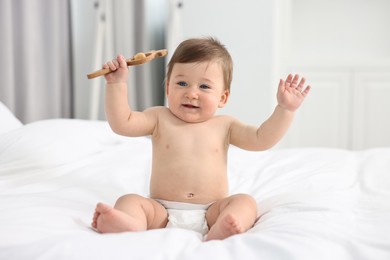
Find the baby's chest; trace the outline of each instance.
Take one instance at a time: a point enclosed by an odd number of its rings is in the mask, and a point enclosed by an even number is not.
[[[174,149],[188,150],[195,149],[200,149],[213,150],[218,149],[220,150],[227,146],[227,138],[228,134],[226,130],[222,127],[201,125],[191,124],[193,125],[179,126],[168,126],[164,128],[160,129],[159,139],[155,140],[159,145],[167,147]]]

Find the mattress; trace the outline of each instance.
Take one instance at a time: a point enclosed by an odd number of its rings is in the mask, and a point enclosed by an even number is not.
[[[248,152],[233,146],[229,149],[228,173],[230,194],[245,193],[253,196],[258,204],[260,218],[248,232],[230,237],[224,240],[204,242],[200,234],[189,230],[173,228],[114,234],[101,234],[94,231],[90,225],[96,203],[100,201],[113,205],[118,197],[132,192],[148,197],[151,160],[151,141],[149,137],[129,138],[113,134],[106,121],[92,121],[69,119],[51,119],[23,125],[19,122],[8,129],[3,125],[0,135],[0,259],[206,259],[355,259],[390,260],[390,148],[380,148],[361,151],[321,148],[275,149],[262,152]]]

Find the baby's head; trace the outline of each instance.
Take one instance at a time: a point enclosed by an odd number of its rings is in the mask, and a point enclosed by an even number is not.
[[[220,43],[217,39],[209,37],[211,38],[195,38],[186,40],[179,44],[174,53],[168,65],[167,78],[167,82],[169,81],[173,68],[176,63],[186,63],[203,62],[214,61],[218,62],[221,66],[223,73],[225,90],[230,91],[230,87],[232,79],[233,68],[233,64],[232,59],[230,55],[225,46]]]

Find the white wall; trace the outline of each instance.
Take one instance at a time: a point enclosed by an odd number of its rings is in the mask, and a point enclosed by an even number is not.
[[[325,1],[299,0],[281,0],[280,5],[287,6],[280,20],[281,25],[280,30],[284,36],[284,46],[278,47],[280,55],[279,67],[280,71],[292,71],[303,73],[313,87],[311,92],[306,101],[298,112],[294,123],[280,146],[284,147],[320,146],[353,149],[364,149],[390,145],[390,139],[387,134],[390,130],[389,109],[386,100],[390,100],[390,17],[388,13],[390,9],[390,0],[329,0]]]
[[[358,66],[377,65],[381,63],[390,61],[390,20],[389,16],[390,8],[390,1],[386,0],[333,0],[323,1],[301,0],[291,0],[291,11],[288,23],[291,34],[290,50],[289,55],[290,63],[325,65],[340,66]]]

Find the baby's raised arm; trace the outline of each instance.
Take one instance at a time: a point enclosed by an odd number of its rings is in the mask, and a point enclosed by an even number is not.
[[[272,115],[262,124],[257,129],[257,127],[245,125],[238,121],[234,120],[231,125],[230,138],[230,143],[241,148],[249,150],[265,150],[270,148],[280,141],[280,140],[285,134],[290,126],[294,116],[294,114],[301,104],[310,90],[310,86],[304,87],[305,81],[303,77],[299,82],[299,75],[295,75],[294,77],[290,74],[285,81],[281,79],[278,86],[277,99],[278,103]]]
[[[118,134],[128,136],[143,136],[152,134],[157,120],[156,118],[156,114],[153,109],[146,110],[143,112],[133,111],[129,105],[127,95],[128,95],[127,88],[128,69],[124,56],[120,55],[117,58],[103,65],[103,68],[110,68],[113,72],[105,75],[106,83],[105,110],[107,119],[113,131]]]

